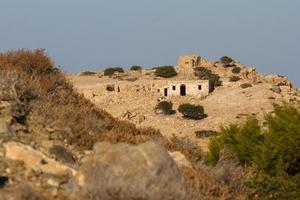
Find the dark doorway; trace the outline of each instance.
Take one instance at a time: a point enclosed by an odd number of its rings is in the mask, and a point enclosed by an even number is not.
[[[180,96],[185,96],[186,94],[186,86],[184,84],[180,86]]]
[[[164,90],[164,96],[168,96],[168,89],[166,87]]]

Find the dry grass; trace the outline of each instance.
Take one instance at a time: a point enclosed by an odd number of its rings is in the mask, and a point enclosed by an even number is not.
[[[196,192],[200,196],[199,198],[211,200],[228,199],[237,199],[235,200],[243,199],[247,199],[252,196],[253,196],[254,192],[245,186],[247,179],[251,175],[245,173],[246,170],[232,160],[227,160],[223,162],[220,162],[217,166],[213,167],[198,163],[196,167],[193,169],[186,167],[182,167],[181,170],[191,190]]]
[[[181,170],[186,181],[188,185],[192,191],[192,193],[195,193],[196,199],[217,200],[234,199],[232,194],[231,194],[229,189],[226,185],[216,181],[211,178],[211,177],[207,175],[206,171],[200,171],[186,167],[182,167]]]

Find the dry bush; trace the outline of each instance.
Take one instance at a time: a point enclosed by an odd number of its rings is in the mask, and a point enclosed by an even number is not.
[[[244,168],[238,160],[231,157],[230,158],[222,157],[218,164],[214,167],[210,168],[208,171],[209,173],[213,178],[214,179],[220,183],[225,184],[229,188],[231,193],[236,196],[239,195],[246,197],[246,196],[250,195],[250,190],[246,186],[247,181],[249,181],[249,177],[253,175],[250,174],[250,169]]]
[[[173,135],[173,137],[169,140],[168,140],[166,144],[167,148],[171,151],[179,151],[185,155],[187,159],[193,163],[196,163],[202,159],[203,153],[200,147],[191,141],[188,137],[180,138]]]
[[[100,142],[104,141],[108,141],[114,144],[117,143],[123,142],[133,144],[137,144],[144,143],[148,141],[153,140],[157,142],[164,143],[166,141],[160,133],[160,132],[152,128],[141,128],[137,129],[134,124],[124,121],[117,120],[115,119],[111,119],[113,120],[109,122],[107,131],[106,131],[100,134],[86,135],[83,136],[78,143],[81,146],[86,146],[90,148],[94,145],[95,141]]]
[[[252,84],[248,83],[243,83],[245,84],[241,84],[240,86],[242,89],[246,89],[247,88],[252,87]]]
[[[202,170],[197,170],[187,167],[182,166],[181,170],[183,175],[190,189],[192,194],[194,194],[195,198],[193,199],[205,199],[209,200],[230,199],[234,199],[232,194],[230,193],[230,189],[226,185],[219,182],[215,180],[208,175],[206,171]]]
[[[245,185],[251,176],[250,170],[243,167],[235,159],[229,158],[231,159],[224,159],[215,166],[209,166],[201,162],[199,162],[195,165],[193,169],[186,167],[182,167],[181,170],[187,182],[192,190],[200,194],[200,196],[205,197],[204,199],[246,199],[251,196],[252,196],[253,192]]]
[[[96,72],[90,71],[83,71],[79,73],[79,76],[92,76],[96,75]]]
[[[177,73],[173,66],[161,66],[159,67],[155,67],[155,76],[157,77],[170,78],[178,75],[177,74]]]
[[[241,80],[241,78],[237,76],[231,76],[229,79],[230,82],[236,82],[240,80]]]

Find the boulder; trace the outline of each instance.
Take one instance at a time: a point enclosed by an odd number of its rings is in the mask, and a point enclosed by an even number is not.
[[[36,171],[40,171],[44,173],[46,173],[58,175],[67,175],[71,174],[75,175],[76,171],[73,169],[56,161],[55,160],[48,157],[42,153],[36,150],[29,146],[20,143],[14,142],[9,142],[4,144],[4,146],[6,153],[5,155],[7,159],[15,160],[19,161],[23,161],[27,169],[31,169]]]
[[[186,159],[185,155],[178,151],[174,151],[176,152],[169,152],[170,155],[180,168],[181,167],[183,166],[192,168],[192,166],[190,162]]]
[[[160,145],[150,142],[136,146],[132,146],[124,143],[118,144],[112,144],[105,142],[95,145],[93,155],[84,160],[76,176],[70,181],[69,186],[70,194],[74,194],[72,198],[83,199],[101,200],[116,199],[135,199],[144,200],[153,199],[158,200],[162,199],[167,200],[178,200],[189,199],[185,183],[183,178],[176,164],[165,149]]]

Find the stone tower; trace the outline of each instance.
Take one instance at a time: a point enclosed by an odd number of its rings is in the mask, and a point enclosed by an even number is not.
[[[179,74],[186,75],[192,75],[194,72],[194,68],[201,66],[201,57],[197,55],[184,55],[179,57],[178,65],[177,65],[176,69]]]

